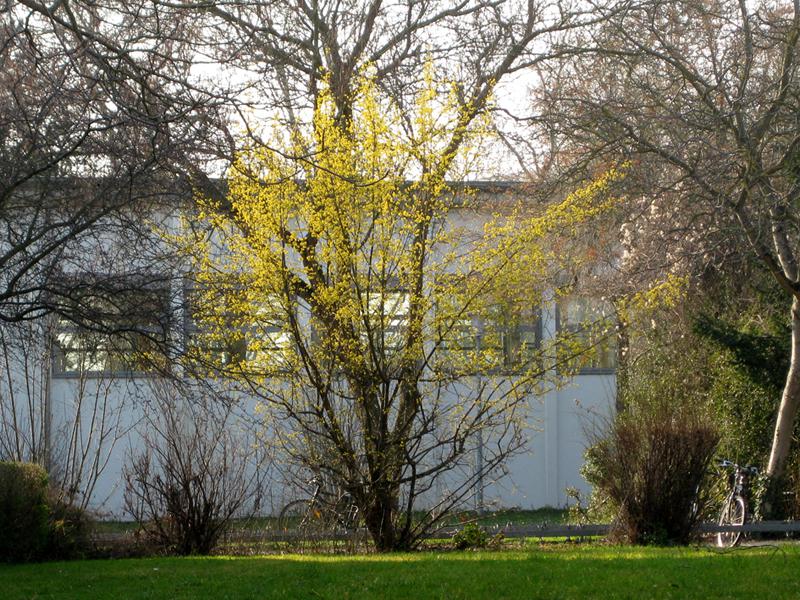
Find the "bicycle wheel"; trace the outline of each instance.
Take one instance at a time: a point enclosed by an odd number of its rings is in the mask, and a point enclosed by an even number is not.
[[[744,498],[740,496],[732,496],[726,502],[720,515],[719,525],[744,525],[746,518],[746,506]],[[723,548],[731,548],[737,545],[741,541],[741,531],[731,531],[729,532],[719,532],[717,535],[717,546]]]
[[[323,511],[312,499],[301,499],[288,503],[281,511],[277,523],[278,533],[295,536],[302,540],[317,539],[328,530],[327,520]]]

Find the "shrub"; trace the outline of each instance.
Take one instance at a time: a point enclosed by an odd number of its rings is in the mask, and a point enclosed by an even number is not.
[[[573,502],[568,506],[567,517],[568,524],[583,525],[591,523],[606,523],[614,521],[616,517],[616,507],[596,488],[586,497],[578,488],[568,487],[565,491],[567,498]],[[588,456],[592,453],[588,451],[587,460],[582,468],[581,473],[588,482],[592,477],[587,473],[591,470],[597,471],[595,466],[589,462]]]
[[[758,327],[746,326],[708,317],[700,317],[695,328],[698,338],[711,346],[710,376],[714,384],[710,390],[710,399],[721,431],[720,455],[740,464],[752,464],[765,466],[768,460],[778,405],[776,401],[781,395],[789,360],[789,331],[785,324]],[[800,512],[800,469],[800,453],[795,447],[789,456],[784,477],[776,479],[755,481],[751,493],[751,505],[761,518],[782,519],[796,517]],[[795,426],[794,437],[800,436],[800,422]]]
[[[611,421],[606,433],[588,450],[585,476],[616,509],[616,519],[613,530],[614,535],[630,543],[688,543],[700,515],[698,493],[719,440],[718,433],[703,409],[686,402],[674,402],[674,397],[660,399],[641,399]]]
[[[468,523],[461,529],[454,534],[452,539],[453,545],[456,549],[462,550],[467,549],[484,548],[488,546],[489,542],[489,537],[485,530],[475,523]]]
[[[256,471],[248,468],[248,461],[253,455],[252,442],[237,430],[232,411],[233,405],[204,396],[181,395],[182,390],[165,383],[163,388],[153,388],[156,411],[148,416],[149,431],[144,436],[144,448],[124,470],[126,508],[142,529],[146,541],[166,552],[182,555],[211,553],[233,517],[251,511],[257,485]]]
[[[52,559],[71,559],[84,557],[91,547],[90,535],[91,531],[91,520],[85,510],[65,502],[55,494],[51,494],[49,509],[50,514],[48,540],[46,551],[46,557]]]
[[[49,511],[47,501],[48,480],[46,471],[40,465],[12,462],[0,462],[0,533],[0,561],[27,561],[41,558],[46,550],[49,538]]]

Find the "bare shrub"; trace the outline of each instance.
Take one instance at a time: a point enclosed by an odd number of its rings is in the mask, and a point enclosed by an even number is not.
[[[2,323],[0,330],[0,460],[40,464],[48,471],[50,503],[72,513],[102,510],[108,498],[101,496],[102,483],[119,443],[130,431],[131,409],[136,399],[136,387],[123,385],[109,373],[101,371],[77,371],[70,374],[66,391],[54,398],[51,377],[54,356],[48,341],[56,338],[57,322],[54,318],[20,323]]]
[[[234,517],[250,514],[258,509],[261,485],[261,465],[256,456],[250,433],[235,413],[235,404],[228,398],[213,397],[176,382],[159,380],[152,382],[153,406],[146,418],[147,428],[143,435],[143,450],[134,456],[124,473],[126,509],[143,530],[147,540],[165,551],[182,555],[211,553]]]
[[[668,398],[638,403],[616,417],[609,425],[607,430],[588,451],[585,475],[601,495],[608,499],[617,512],[613,530],[615,536],[630,543],[688,543],[702,512],[698,508],[702,503],[698,493],[719,440],[718,432],[702,410],[687,402],[673,402]]]

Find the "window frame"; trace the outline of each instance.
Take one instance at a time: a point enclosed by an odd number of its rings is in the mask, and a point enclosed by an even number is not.
[[[604,336],[604,340],[608,342],[606,347],[602,351],[605,356],[611,356],[613,366],[594,366],[594,364],[582,366],[574,372],[574,375],[605,375],[616,374],[618,363],[616,344],[617,344],[615,332],[616,327],[614,314],[610,312],[602,318],[610,320],[610,332]],[[559,346],[561,345],[560,336],[565,330],[562,320],[564,303],[577,300],[588,300],[601,305],[608,305],[608,302],[600,298],[570,295],[557,300],[555,304],[556,339],[556,356],[558,357]],[[574,335],[581,334],[587,331],[592,332],[589,328],[582,326],[580,328],[569,332]],[[570,370],[563,367],[559,358],[556,365],[559,372]],[[593,344],[594,348],[600,344]]]
[[[169,287],[161,285],[143,284],[137,287],[126,287],[125,292],[151,292],[158,301],[161,319],[157,317],[148,325],[141,322],[118,326],[131,315],[104,315],[98,318],[97,322],[113,318],[117,319],[104,329],[101,325],[91,326],[83,325],[76,319],[63,314],[55,315],[55,321],[48,329],[47,334],[49,346],[50,372],[54,379],[64,379],[114,377],[120,378],[145,377],[157,375],[157,369],[141,360],[135,360],[144,354],[146,345],[150,345],[150,351],[157,347],[159,339],[166,342],[171,330]],[[79,355],[74,362],[85,365],[90,354],[106,354],[104,368],[88,368],[67,369],[70,353]],[[78,346],[68,346],[57,339],[64,334],[84,339],[95,335],[99,342]],[[126,368],[115,368],[115,364],[124,364]],[[114,290],[108,289],[106,293],[113,294]],[[86,284],[88,289],[92,288],[91,284]]]
[[[247,369],[249,365],[258,364],[255,357],[251,356],[250,340],[260,337],[271,337],[273,333],[287,336],[287,343],[285,348],[290,348],[293,342],[283,326],[277,325],[265,325],[257,322],[249,325],[235,328],[242,339],[235,340],[233,344],[218,348],[207,348],[203,351],[219,356],[229,353],[231,358],[221,361],[209,360],[207,366],[222,371],[239,368]],[[182,338],[184,354],[190,356],[189,352],[193,345],[193,339],[203,334],[203,327],[193,316],[192,292],[200,287],[192,284],[187,278],[184,284],[184,290]],[[289,372],[287,361],[281,361],[285,368],[281,368],[278,372]],[[272,345],[273,351],[277,351],[283,346],[279,345]],[[288,324],[284,321],[284,326]]]
[[[512,335],[517,335],[521,338],[522,334],[533,331],[535,340],[534,353],[540,352],[544,346],[543,308],[541,303],[532,305],[525,313],[534,318],[529,320],[522,318],[510,330],[505,324],[497,330],[500,336],[499,344],[494,345],[490,348],[498,350],[502,353],[502,363],[488,370],[489,374],[506,374],[511,375],[523,373],[530,365],[531,361],[537,359],[535,354],[521,364],[514,360],[513,347],[510,342]],[[470,327],[474,332],[470,346],[461,345],[451,349],[441,335],[440,348],[437,352],[447,355],[452,352],[484,352],[488,347],[485,342],[487,338],[487,321],[497,322],[497,319],[488,319],[475,316],[462,318],[465,323],[468,319],[471,323]],[[450,331],[468,327],[454,324]],[[516,347],[521,348],[521,341]]]

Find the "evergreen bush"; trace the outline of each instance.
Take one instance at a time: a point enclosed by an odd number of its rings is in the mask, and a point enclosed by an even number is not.
[[[0,462],[0,533],[0,561],[15,562],[34,560],[41,558],[47,550],[50,534],[49,509],[47,500],[48,488],[48,479],[46,471],[40,466],[35,464],[14,462]]]

